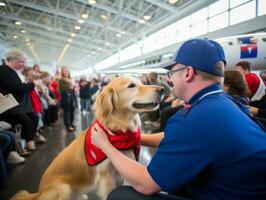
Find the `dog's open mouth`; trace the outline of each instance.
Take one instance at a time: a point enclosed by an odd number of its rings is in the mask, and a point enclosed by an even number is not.
[[[160,104],[157,102],[153,102],[151,103],[133,103],[133,107],[137,109],[150,108],[154,108],[158,106]]]

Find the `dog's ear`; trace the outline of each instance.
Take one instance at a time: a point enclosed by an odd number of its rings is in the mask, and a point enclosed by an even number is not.
[[[118,98],[116,93],[114,89],[109,87],[105,87],[99,95],[97,96],[95,104],[96,107],[95,108],[96,113],[100,115],[101,116],[106,117],[116,109],[118,105]]]

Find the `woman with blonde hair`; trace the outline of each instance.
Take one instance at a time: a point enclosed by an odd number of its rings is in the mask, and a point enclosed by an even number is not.
[[[61,77],[59,80],[59,90],[61,94],[61,106],[63,110],[64,123],[68,131],[71,131],[69,132],[75,131],[75,127],[73,123],[74,119],[74,111],[77,104],[76,99],[74,92],[74,84],[71,78],[69,69],[66,67],[62,67],[61,73]]]

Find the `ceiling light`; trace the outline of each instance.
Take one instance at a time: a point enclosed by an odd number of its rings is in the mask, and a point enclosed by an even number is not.
[[[66,44],[64,48],[66,48],[66,50],[69,46],[69,44]]]
[[[80,30],[82,28],[79,26],[75,26],[74,29],[76,30]]]
[[[118,34],[117,32],[116,37],[121,37],[122,36],[119,32]]]
[[[138,22],[142,24],[145,23],[145,20],[141,19],[138,21]]]
[[[16,21],[15,24],[20,26],[22,23],[18,21]]]
[[[97,54],[93,51],[90,53],[93,55]]]
[[[98,50],[100,50],[98,51],[102,50],[99,46],[97,49]]]
[[[127,34],[124,32],[126,31],[124,31],[119,32],[123,35]]]
[[[5,13],[7,12],[2,12],[3,15],[7,14]]]
[[[89,0],[88,3],[92,5],[96,4],[96,0]]]
[[[6,6],[6,3],[4,2],[0,2],[0,6],[2,6],[2,7]]]
[[[72,42],[72,39],[70,38],[69,37],[68,42]]]
[[[27,46],[30,46],[30,43],[26,43]]]
[[[21,32],[22,33],[26,33],[26,31],[22,29]]]
[[[71,37],[75,37],[77,35],[75,33],[71,33],[70,35]]]
[[[82,17],[80,18],[87,19],[89,15],[87,14],[89,13],[84,13],[80,16]]]
[[[25,39],[26,42],[30,42],[29,41],[28,37],[27,39]]]
[[[110,43],[108,42],[104,43],[108,46],[110,46]]]
[[[146,21],[151,19],[151,16],[150,15],[145,15],[143,18],[145,19],[143,20],[147,20]]]
[[[78,22],[82,24],[82,23],[86,22],[82,19],[79,19]]]
[[[101,15],[101,18],[105,20],[106,18],[107,20],[107,16],[105,15]]]
[[[179,0],[168,0],[168,3],[173,4],[177,3]]]
[[[14,35],[13,38],[16,39],[19,37],[16,35]]]
[[[53,30],[49,27],[46,29],[49,31]]]

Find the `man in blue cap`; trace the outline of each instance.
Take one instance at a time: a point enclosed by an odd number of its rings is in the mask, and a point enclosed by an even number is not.
[[[115,190],[109,195],[108,200],[127,200],[170,199],[183,199],[182,197],[190,199],[230,199],[247,200],[254,199],[258,200],[266,199],[266,135],[263,129],[254,121],[247,108],[224,93],[221,88],[224,69],[226,63],[223,49],[217,42],[206,39],[191,39],[182,44],[173,60],[166,68],[171,70],[167,73],[173,83],[173,91],[176,97],[183,99],[187,102],[186,106],[170,118],[163,133],[141,136],[142,145],[158,147],[157,151],[147,167],[127,157],[112,146],[98,126],[92,135],[92,142],[103,150],[117,170],[129,182],[132,187],[124,186]],[[158,193],[165,190],[168,194]]]

